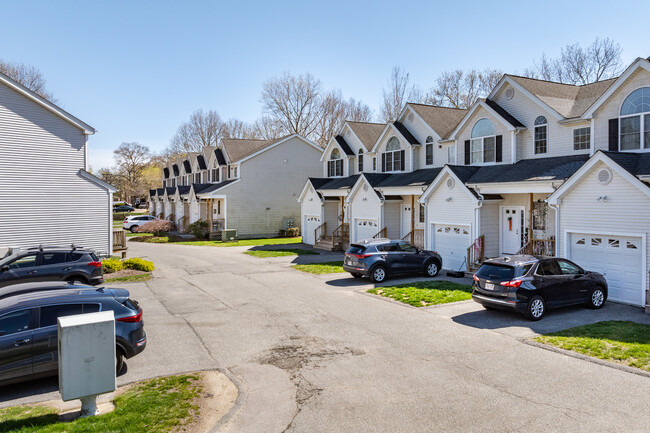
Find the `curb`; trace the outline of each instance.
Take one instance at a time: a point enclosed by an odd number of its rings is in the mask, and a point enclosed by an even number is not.
[[[225,375],[236,387],[238,391],[237,399],[235,401],[231,409],[215,423],[208,432],[211,433],[216,433],[223,427],[233,420],[243,406],[247,395],[243,385],[239,379],[231,372],[227,369],[223,368],[217,368],[216,370]]]

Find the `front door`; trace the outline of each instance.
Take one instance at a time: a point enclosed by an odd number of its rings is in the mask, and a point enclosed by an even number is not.
[[[511,206],[509,207],[502,207],[501,240],[501,253],[506,254],[515,254],[520,250],[523,245],[525,229],[524,206]]]
[[[400,238],[404,238],[408,234],[410,233],[411,229],[411,214],[412,210],[411,205],[401,205],[401,234]],[[408,238],[407,241],[411,241]]]

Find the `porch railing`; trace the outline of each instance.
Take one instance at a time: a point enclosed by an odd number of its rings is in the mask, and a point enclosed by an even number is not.
[[[524,245],[516,254],[524,254],[546,256],[555,256],[555,239],[551,238],[552,239],[533,239],[529,242]]]
[[[387,227],[384,227],[377,233],[373,236],[371,237],[374,238],[386,238],[387,236]]]
[[[332,233],[332,246],[333,248],[340,244],[341,244],[349,240],[349,223],[343,223],[337,227]]]
[[[183,216],[180,220],[180,225],[179,229],[184,232],[187,231],[189,223],[189,217],[187,216]]]
[[[126,242],[126,230],[119,228],[113,228],[112,233],[112,248],[114,253],[121,252],[123,259],[126,255],[127,246]]]
[[[468,270],[477,269],[485,257],[484,256],[485,247],[484,242],[484,235],[480,235],[467,249],[467,266]]]
[[[314,242],[318,242],[322,238],[326,237],[327,229],[327,224],[325,221],[324,223],[317,227],[314,231]]]
[[[402,238],[401,240],[406,241],[419,248],[424,250],[424,229],[414,229]]]

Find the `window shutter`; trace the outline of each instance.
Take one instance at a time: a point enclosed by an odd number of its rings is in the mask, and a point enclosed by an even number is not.
[[[465,140],[464,147],[465,148],[464,157],[465,165],[470,165],[470,140]]]
[[[615,152],[619,150],[618,136],[619,122],[619,118],[609,119],[609,151],[615,151]]]
[[[405,151],[403,150],[400,151],[401,159],[401,165],[400,170],[403,171],[405,170]]]
[[[502,162],[502,135],[498,135],[496,136],[495,153],[495,162]]]
[[[386,155],[384,152],[382,155],[382,164],[381,171],[384,172],[386,171]]]

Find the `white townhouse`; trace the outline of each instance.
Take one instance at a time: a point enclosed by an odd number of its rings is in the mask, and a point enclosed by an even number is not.
[[[205,147],[203,152],[193,153],[172,163],[163,169],[163,188],[149,191],[153,215],[175,222],[180,230],[186,230],[188,225],[199,220],[208,222],[210,232],[218,238],[223,230],[236,230],[239,239],[259,237],[277,236],[280,230],[301,226],[300,207],[296,199],[305,180],[321,171],[321,157],[323,149],[296,133],[276,140],[222,139],[216,147]]]
[[[112,194],[117,190],[88,172],[88,136],[96,132],[92,127],[4,75],[0,73],[0,247],[29,247],[41,245],[77,245],[94,249],[101,254],[112,254]]]

